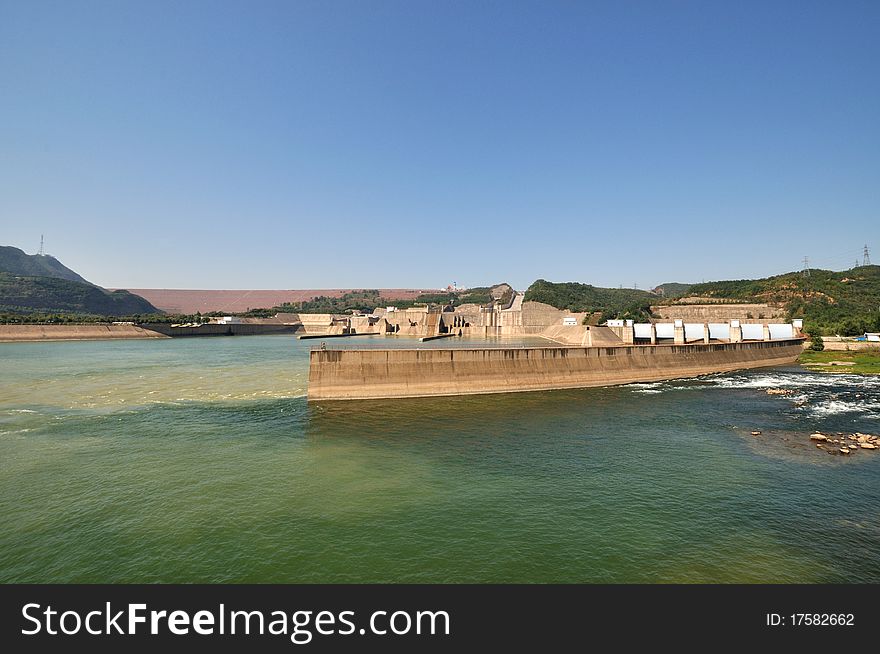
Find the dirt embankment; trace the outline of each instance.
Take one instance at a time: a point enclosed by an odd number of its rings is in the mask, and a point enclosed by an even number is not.
[[[71,340],[133,339],[158,338],[167,338],[163,335],[134,325],[90,324],[86,325],[0,325],[0,342],[54,341]]]
[[[269,308],[283,304],[311,300],[318,296],[339,297],[356,289],[275,290],[208,290],[186,289],[127,289],[131,292],[142,297],[161,310],[171,313],[193,314],[197,312],[206,313],[214,311],[241,312],[259,308]],[[414,299],[423,292],[437,292],[432,290],[414,289],[380,289],[381,297],[388,299]]]

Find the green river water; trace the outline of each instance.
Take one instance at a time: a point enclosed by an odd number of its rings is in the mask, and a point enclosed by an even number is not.
[[[406,400],[309,404],[305,401],[308,349],[317,343],[281,336],[1,344],[0,359],[0,582],[880,582],[880,453],[861,451],[847,458],[818,452],[807,439],[812,430],[880,432],[880,378],[822,374],[791,367],[710,376],[703,379],[585,390]],[[360,346],[419,346],[414,340],[366,338]],[[767,396],[769,387],[793,389],[789,396]]]

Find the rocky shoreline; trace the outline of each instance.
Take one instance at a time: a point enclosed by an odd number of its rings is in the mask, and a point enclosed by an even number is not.
[[[809,436],[809,439],[815,443],[817,448],[823,450],[832,455],[851,455],[861,450],[868,451],[876,451],[878,448],[878,441],[880,437],[873,435],[857,432],[848,434],[845,432],[838,432],[834,434],[824,434],[820,432],[815,432]]]
[[[814,430],[808,434],[793,432],[785,432],[781,439],[797,449],[808,448],[811,443],[817,449],[830,455],[850,457],[859,452],[875,452],[880,451],[880,435],[869,434],[857,431],[849,432],[825,432]],[[770,388],[765,391],[767,395],[776,396],[788,396],[796,394],[793,389],[781,388]],[[748,432],[753,438],[765,435],[763,431],[758,429],[754,429]],[[794,401],[795,405],[800,406],[805,402],[800,398]],[[860,397],[860,393],[855,396]]]

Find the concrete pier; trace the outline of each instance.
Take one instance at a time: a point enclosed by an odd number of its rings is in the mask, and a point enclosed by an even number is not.
[[[439,334],[431,336],[427,336],[419,338],[419,342],[424,342],[446,338],[458,336],[458,333],[446,333],[442,334]]]
[[[686,338],[684,324],[682,320],[674,320],[674,343],[677,345],[684,345],[686,342]]]
[[[297,336],[298,340],[318,339],[337,338],[343,338],[361,336],[371,336],[382,335],[377,332],[359,332],[357,333],[349,333],[327,334],[308,334]]]
[[[742,328],[739,320],[731,320],[729,324],[729,343],[738,343],[742,342],[743,338],[742,333]]]
[[[793,338],[768,341],[677,345],[622,345],[614,347],[552,347],[530,348],[349,350],[313,350],[310,354],[308,400],[319,400],[395,398],[511,392],[575,388],[656,381],[744,369],[794,363],[802,350],[804,338]]]

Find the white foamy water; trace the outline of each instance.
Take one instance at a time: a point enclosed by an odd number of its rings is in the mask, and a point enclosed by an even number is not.
[[[656,382],[652,383],[637,383],[629,384],[628,387],[632,389],[634,393],[649,394],[659,394],[663,392],[662,386],[665,383],[661,382]]]
[[[792,390],[792,394],[778,396],[778,400],[812,418],[850,415],[861,418],[880,419],[880,378],[874,376],[818,373],[805,370],[773,370],[727,373],[686,380],[671,380],[666,382],[636,383],[627,386],[635,394],[658,394],[667,392],[698,391],[754,390],[757,395],[768,388]]]
[[[806,372],[773,372],[775,373],[732,374],[716,377],[707,377],[702,380],[724,388],[790,388],[821,387],[828,388],[844,386],[849,386],[880,390],[880,379],[875,377],[849,374],[834,374]]]
[[[880,412],[880,402],[872,402],[833,400],[829,400],[808,408],[810,414],[817,417],[849,413],[867,413],[872,414]]]

